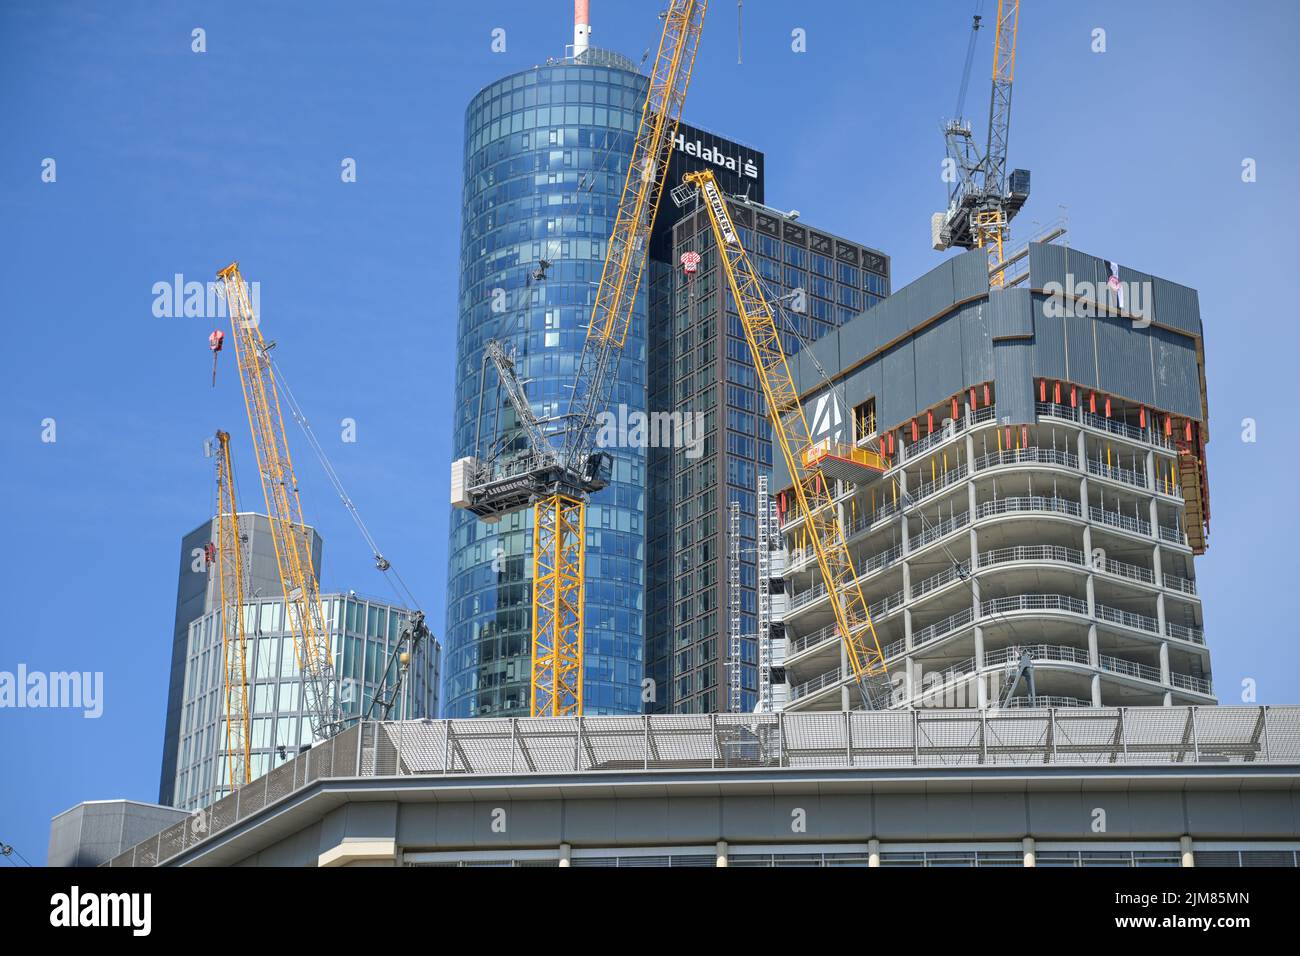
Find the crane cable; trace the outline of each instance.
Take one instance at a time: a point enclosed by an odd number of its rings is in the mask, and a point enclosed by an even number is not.
[[[420,605],[397,571],[383,555],[377,543],[362,519],[357,508],[347,493],[339,477],[296,399],[281,369],[271,356],[268,350],[262,354],[270,365],[293,418],[297,421],[336,492],[371,550],[376,568],[382,572],[400,601],[409,602],[410,609],[421,610]]]

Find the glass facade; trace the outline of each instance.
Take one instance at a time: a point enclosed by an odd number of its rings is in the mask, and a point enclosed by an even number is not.
[[[645,95],[646,79],[624,58],[594,50],[582,63],[563,62],[527,70],[486,86],[471,101],[466,114],[460,292],[454,410],[454,458],[474,455],[486,446],[508,447],[522,438],[508,404],[498,400],[495,374],[484,375],[483,348],[487,339],[498,338],[515,350],[517,368],[534,411],[544,421],[565,414]],[[531,509],[488,523],[454,507],[451,512],[447,598],[445,716],[525,715],[528,711],[531,644]],[[587,510],[585,673],[585,711],[589,714],[640,714],[644,655],[644,594],[647,463],[644,449],[615,448],[613,482],[591,500]],[[611,402],[632,412],[645,412],[648,269],[620,361]],[[543,259],[550,263],[544,280],[529,281]]]
[[[740,503],[741,570],[742,711],[753,711],[757,694],[756,486],[759,474],[772,474],[772,433],[749,349],[717,255],[707,213],[700,209],[674,225],[672,262],[689,250],[701,255],[693,278],[679,268],[656,271],[651,291],[657,305],[672,316],[671,325],[656,324],[652,393],[655,406],[704,415],[704,453],[693,460],[680,449],[651,458],[655,487],[651,514],[648,673],[657,691],[652,711],[707,714],[728,708],[725,662],[728,650],[728,507],[731,500]],[[889,261],[883,254],[807,227],[763,205],[734,203],[731,212],[747,251],[771,301],[785,297],[782,320],[797,329],[782,336],[787,356],[863,312],[889,294]]]
[[[303,678],[298,664],[292,633],[285,629],[282,600],[265,600],[244,605],[250,687],[248,708],[251,739],[250,775],[254,780],[297,754],[298,747],[312,743],[311,723],[303,710]],[[188,810],[203,808],[230,792],[224,755],[225,731],[220,610],[201,616],[189,625],[173,805]],[[345,718],[354,719],[364,714],[371,704],[392,650],[409,618],[409,610],[360,596],[322,595],[323,616],[328,625]],[[393,708],[392,719],[436,717],[439,651],[437,641],[424,643],[412,657],[402,697]],[[394,679],[391,675],[386,686],[391,690]]]

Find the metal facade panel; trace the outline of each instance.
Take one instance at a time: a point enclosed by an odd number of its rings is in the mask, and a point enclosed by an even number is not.
[[[1066,333],[1066,347],[1067,362],[1066,377],[1071,381],[1084,385],[1097,386],[1095,339],[1095,319],[1089,316],[1067,315],[1063,319]]]
[[[995,343],[993,350],[995,371],[997,415],[999,419],[1014,424],[1025,424],[1034,422],[1035,414],[1032,365],[1033,361],[1033,345],[1028,339],[1007,339]]]
[[[964,307],[959,314],[962,340],[963,385],[968,386],[991,380],[994,374],[992,347],[990,311],[986,301],[977,301]]]
[[[1067,267],[1065,247],[1051,244],[1031,243],[1029,247],[1030,273],[1029,281],[1032,288],[1042,289],[1050,282],[1056,282],[1064,286],[1066,282]]]
[[[1067,248],[1066,256],[1067,272],[1067,287],[1072,282],[1076,288],[1083,282],[1091,283],[1094,291],[1089,297],[1096,301],[1105,301],[1105,296],[1100,290],[1105,288],[1109,272],[1104,259],[1075,250]]]
[[[1058,315],[1048,315],[1046,310],[1049,300],[1046,296],[1034,294],[1032,304],[1034,327],[1034,374],[1040,377],[1055,379],[1066,379],[1066,353],[1064,320]]]
[[[953,292],[955,301],[963,301],[984,293],[989,290],[987,257],[983,251],[978,249],[968,251],[951,259],[953,273]]]
[[[1153,326],[1148,330],[1151,336],[1153,365],[1155,382],[1153,403],[1158,407],[1199,420],[1203,418],[1200,396],[1200,379],[1195,350],[1194,340],[1180,333]]]
[[[1197,335],[1203,335],[1203,330],[1199,306],[1199,298],[1197,290],[1157,277],[1153,281],[1155,303],[1153,319],[1162,325],[1171,327]]]
[[[962,334],[960,316],[954,313],[918,334],[914,341],[914,357],[916,369],[915,395],[918,407],[929,407],[961,391],[968,384],[964,379],[962,357]]]
[[[953,284],[953,268],[950,260],[924,275],[910,285],[911,295],[909,303],[909,322],[905,323],[905,327],[913,327],[949,310],[954,303]]]
[[[1034,326],[1029,289],[1021,288],[990,291],[989,298],[992,337],[996,339],[1010,337],[1025,338],[1033,336]]]
[[[1099,317],[1094,319],[1096,335],[1099,372],[1098,387],[1106,392],[1148,404],[1155,402],[1152,369],[1151,338],[1144,329],[1135,328],[1131,320],[1114,317]]]
[[[877,402],[878,420],[887,425],[911,418],[917,410],[914,352],[910,339],[883,355],[883,380],[882,399]]]

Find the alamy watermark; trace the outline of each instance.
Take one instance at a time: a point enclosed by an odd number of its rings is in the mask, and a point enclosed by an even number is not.
[[[1045,283],[1044,290],[1048,297],[1044,305],[1044,314],[1048,317],[1076,317],[1093,318],[1101,315],[1123,313],[1133,316],[1134,328],[1145,328],[1151,324],[1152,283],[1148,281],[1124,281],[1119,278],[1119,266],[1108,261],[1109,277],[1105,282],[1095,282],[1090,279],[1078,280],[1074,274],[1067,271],[1065,284],[1055,280]]]
[[[16,672],[0,671],[0,708],[65,709],[81,709],[85,719],[98,719],[103,713],[103,672],[29,672],[25,664],[19,664]]]
[[[647,412],[628,409],[627,404],[619,404],[616,408],[601,412],[597,417],[596,445],[602,448],[684,448],[686,457],[692,459],[700,457],[703,452],[705,431],[705,415],[701,412]]]
[[[160,318],[189,317],[213,319],[223,319],[227,317],[224,283],[219,281],[186,281],[182,273],[175,273],[171,281],[159,281],[154,283],[151,290],[154,297],[152,309],[154,316]],[[245,282],[255,325],[261,313],[260,300],[260,281]]]

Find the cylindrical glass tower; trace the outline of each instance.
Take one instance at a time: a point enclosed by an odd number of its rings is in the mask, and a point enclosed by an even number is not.
[[[520,72],[487,86],[472,99],[466,114],[460,292],[454,410],[454,457],[481,454],[495,443],[523,440],[490,366],[484,376],[483,344],[494,337],[514,348],[518,370],[534,412],[543,420],[565,414],[648,83],[626,58],[592,48],[579,57]],[[444,716],[455,717],[528,714],[531,645],[531,510],[509,515],[493,525],[455,508],[451,509],[444,670]],[[646,452],[639,448],[613,448],[614,481],[593,498],[587,510],[585,676],[586,714],[640,714],[644,655],[644,579]],[[613,391],[613,410],[646,411],[646,283],[642,285]],[[530,279],[544,259],[550,264],[543,279]]]

